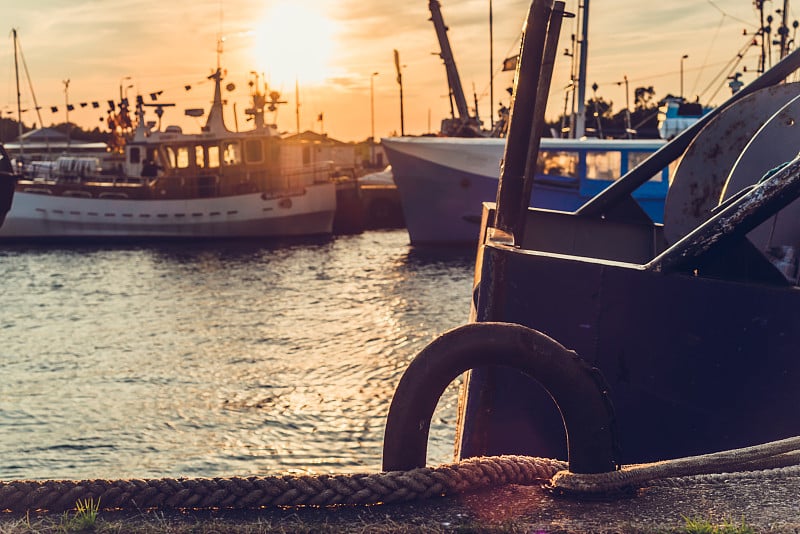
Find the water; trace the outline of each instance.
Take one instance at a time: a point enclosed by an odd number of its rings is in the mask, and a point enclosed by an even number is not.
[[[378,472],[385,419],[394,389],[409,361],[438,334],[467,321],[474,261],[472,251],[427,251],[410,247],[405,230],[389,230],[325,240],[276,244],[236,243],[0,248],[0,367],[0,479],[203,477],[307,473]],[[455,426],[456,383],[441,399],[433,421],[429,446],[429,464],[451,461]]]

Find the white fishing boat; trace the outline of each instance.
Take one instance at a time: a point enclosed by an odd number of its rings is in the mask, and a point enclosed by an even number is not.
[[[232,132],[224,125],[221,92],[222,70],[218,69],[210,78],[214,80],[214,100],[201,133],[186,134],[178,126],[156,127],[156,121],[145,122],[145,103],[137,96],[135,128],[117,162],[82,156],[64,156],[53,162],[27,163],[24,174],[17,184],[12,206],[0,231],[0,239],[111,238],[229,238],[302,236],[330,234],[336,209],[336,190],[331,178],[332,166],[327,164],[294,164],[281,152],[282,142],[275,125],[264,124],[264,107],[270,103],[256,87],[253,94],[253,108],[247,111],[254,116],[255,129],[244,132]],[[156,113],[160,120],[164,105],[156,104]]]
[[[400,195],[402,210],[412,245],[452,244],[477,244],[483,202],[495,202],[506,139],[500,138],[410,137],[382,138],[382,143],[392,166],[394,180]],[[541,173],[536,174],[531,195],[531,207],[573,212],[666,143],[662,139],[640,140],[555,139],[542,138],[540,150]],[[634,193],[634,198],[653,221],[662,223],[665,199],[669,184],[669,169],[663,169]]]

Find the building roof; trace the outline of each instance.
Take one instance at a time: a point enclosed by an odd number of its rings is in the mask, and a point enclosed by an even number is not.
[[[26,150],[43,150],[47,149],[57,151],[69,149],[80,151],[102,151],[108,148],[108,144],[101,142],[89,142],[67,138],[67,135],[51,128],[39,128],[25,133],[14,141],[4,143],[5,149],[14,152],[19,151],[21,146]]]
[[[297,134],[287,135],[283,137],[284,140],[289,141],[295,141],[326,144],[337,145],[349,145],[347,143],[328,137],[328,135],[307,130]]]
[[[21,136],[17,138],[17,142],[21,139],[26,142],[66,142],[67,136],[63,133],[51,128],[41,128],[32,130],[25,133]]]

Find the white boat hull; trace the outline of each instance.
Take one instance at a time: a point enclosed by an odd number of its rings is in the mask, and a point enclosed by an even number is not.
[[[222,197],[169,200],[138,200],[89,198],[58,196],[17,190],[13,198],[12,206],[0,231],[0,239],[85,238],[213,238],[236,237],[276,237],[330,234],[336,209],[335,185],[331,183],[307,185],[302,192],[271,197],[256,193]]]
[[[504,138],[394,137],[382,140],[400,196],[406,225],[412,245],[478,244],[482,203],[496,201],[501,164],[505,148]],[[530,202],[531,207],[571,212],[578,209],[587,201],[613,182],[609,179],[587,179],[584,165],[573,177],[555,174],[536,175]],[[651,153],[664,144],[662,140],[576,140],[542,139],[541,150],[555,153],[582,150],[592,150],[602,153],[621,149],[644,154]],[[641,186],[632,196],[655,222],[663,221],[663,205],[668,185],[667,175],[662,172],[661,180]],[[623,172],[627,171],[627,161],[623,161]]]

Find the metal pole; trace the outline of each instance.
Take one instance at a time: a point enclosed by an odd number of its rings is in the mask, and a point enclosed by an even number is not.
[[[537,127],[536,117],[543,114],[543,110],[534,110],[539,101],[538,93],[541,87],[540,83],[549,15],[552,9],[552,0],[533,0],[524,26],[519,57],[516,68],[509,121],[507,141],[501,167],[497,195],[497,202],[494,226],[494,238],[514,241],[514,234],[525,211],[520,208],[526,187],[525,176],[532,135]],[[534,144],[538,144],[538,140],[533,139]]]
[[[782,21],[781,25],[779,29],[780,41],[780,58],[783,59],[788,52],[788,47],[787,40],[788,32],[787,19],[788,15],[787,11],[789,6],[788,5],[788,0],[783,0],[783,8],[781,12],[782,16]]]
[[[688,58],[688,54],[684,54],[681,59],[680,62],[680,98],[683,99],[684,97],[684,60]]]
[[[400,110],[401,132],[401,136],[404,136],[404,121],[403,98],[402,71],[399,58],[399,52],[395,48],[394,53],[394,59],[396,67],[397,75],[397,83],[399,84],[400,100]]]
[[[490,68],[490,128],[493,129],[494,123],[494,103],[493,80],[494,69],[493,68],[493,21],[492,0],[489,0],[489,34],[490,46],[489,48],[490,56],[489,60]]]
[[[296,97],[296,132],[299,136],[300,130],[300,109],[299,86],[299,82],[297,77],[296,79],[295,89]]]
[[[16,85],[18,128],[18,137],[20,160],[24,154],[24,142],[22,137],[23,133],[23,130],[21,114],[21,94],[19,86],[18,56],[17,39],[17,33],[16,29],[12,29],[14,44],[14,59],[15,71]]]
[[[577,96],[578,102],[578,107],[576,119],[574,138],[578,139],[584,136],[585,132],[585,100],[586,76],[588,49],[588,24],[589,0],[583,0],[581,33],[580,40],[580,54],[578,80],[578,92]]]
[[[633,135],[631,124],[631,118],[629,100],[629,82],[627,76],[628,75],[624,75],[624,79],[626,90],[626,106],[627,136],[629,139],[632,138],[632,133]]]
[[[375,134],[374,111],[374,78],[379,72],[373,72],[370,77],[370,101],[371,123],[371,131],[370,146],[371,150],[370,159],[370,166],[373,166],[375,162]]]
[[[554,2],[550,12],[549,21],[546,34],[534,109],[524,175],[522,193],[518,207],[518,216],[514,233],[515,238],[521,242],[524,236],[525,224],[525,214],[530,204],[533,184],[536,174],[539,170],[539,150],[545,121],[544,117],[547,104],[563,18],[565,3],[559,0]]]
[[[70,136],[69,113],[69,101],[68,90],[70,79],[67,79],[63,81],[65,88],[65,102],[66,124],[67,145],[67,149],[69,152],[70,142]]]

